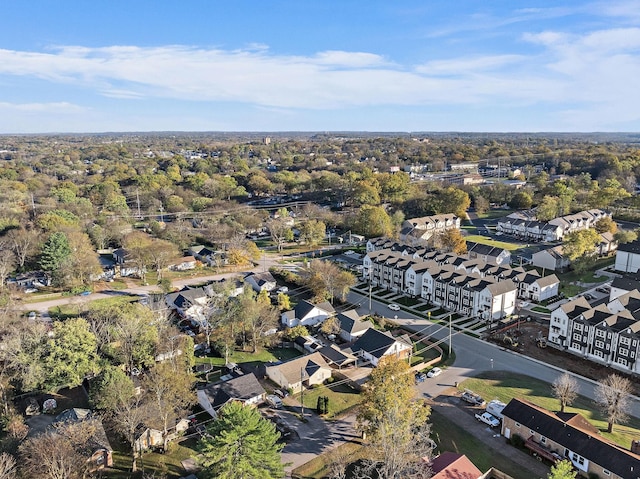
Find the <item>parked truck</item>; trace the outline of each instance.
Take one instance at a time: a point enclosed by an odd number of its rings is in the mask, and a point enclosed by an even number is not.
[[[495,427],[499,426],[500,422],[498,419],[489,413],[485,412],[481,414],[475,414],[476,419],[490,426],[491,427]]]
[[[489,413],[500,420],[502,420],[503,416],[502,412],[506,405],[505,403],[495,399],[489,402],[486,406],[485,411]]]

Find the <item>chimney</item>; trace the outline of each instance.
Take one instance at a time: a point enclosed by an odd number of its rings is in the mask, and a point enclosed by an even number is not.
[[[631,452],[635,454],[640,454],[640,440],[633,440],[631,444]]]

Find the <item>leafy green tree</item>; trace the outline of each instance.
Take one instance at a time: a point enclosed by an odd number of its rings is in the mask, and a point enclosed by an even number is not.
[[[121,397],[132,397],[135,393],[133,382],[120,367],[108,366],[99,375],[92,386],[90,393],[91,399],[94,405],[99,409],[111,411],[116,407],[118,402]]]
[[[577,472],[572,465],[571,461],[565,459],[556,463],[556,464],[552,466],[550,472],[547,476],[548,479],[575,479],[577,476]]]
[[[365,467],[369,472],[364,472],[370,477],[376,477],[369,470],[374,469],[378,478],[385,479],[408,477],[410,472],[426,471],[427,465],[423,458],[430,457],[431,451],[429,435],[431,430],[428,421],[430,410],[424,401],[414,399],[415,391],[414,379],[407,362],[392,356],[385,356],[373,371],[370,380],[363,388],[361,405],[357,415],[356,426],[365,436],[365,450],[369,459]]]
[[[509,202],[509,206],[514,209],[527,209],[531,208],[533,201],[531,195],[525,191],[518,191],[512,198]]]
[[[326,227],[324,222],[313,219],[309,219],[300,225],[300,241],[309,246],[312,247],[320,244],[325,237],[326,233]]]
[[[291,309],[291,301],[289,296],[285,293],[278,293],[277,298],[277,302],[278,308],[282,311],[287,311]]]
[[[572,263],[575,270],[579,271],[583,271],[596,260],[596,248],[601,239],[599,234],[593,229],[589,228],[584,230],[577,231],[567,234],[563,239],[563,253]]]
[[[97,353],[97,338],[90,330],[88,322],[81,318],[54,323],[53,337],[49,345],[49,352],[45,360],[47,375],[45,383],[48,389],[55,390],[63,386],[74,387],[81,384],[86,376],[99,371],[99,359]]]
[[[210,424],[207,429],[208,433],[199,442],[200,457],[198,461],[203,468],[204,475],[208,478],[227,479],[278,479],[284,477],[284,466],[281,461],[280,452],[283,448],[283,444],[278,443],[279,435],[274,424],[263,418],[256,408],[233,401],[224,406],[220,412],[219,417]]]
[[[408,194],[411,186],[409,173],[403,172],[397,172],[395,173],[384,173],[377,176],[377,178],[380,184],[382,196],[385,201],[398,202],[404,200]]]
[[[471,202],[469,195],[464,191],[452,186],[443,189],[439,194],[438,199],[441,205],[439,213],[453,213],[460,218],[466,218],[466,213],[470,206]]]
[[[559,203],[557,197],[548,196],[544,196],[543,201],[537,206],[536,211],[536,216],[538,220],[543,221],[548,221],[553,219],[557,217],[559,212]]]
[[[618,230],[614,235],[614,240],[621,244],[625,244],[636,240],[639,237],[635,231],[627,230]]]
[[[283,333],[283,337],[288,340],[291,341],[300,336],[309,336],[309,331],[304,325],[298,325],[290,328],[286,328]]]
[[[390,236],[393,230],[391,219],[383,206],[376,206],[364,205],[358,210],[353,223],[352,230],[367,237]]]

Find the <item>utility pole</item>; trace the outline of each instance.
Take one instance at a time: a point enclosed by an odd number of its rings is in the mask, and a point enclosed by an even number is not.
[[[141,217],[141,210],[139,194],[139,190],[137,189],[136,188],[136,193],[137,211],[137,215],[140,220]]]
[[[304,411],[303,392],[304,388],[303,384],[304,374],[304,370],[301,366],[300,375],[301,382],[300,380],[301,395],[300,397],[301,407],[301,415],[303,422],[304,420]]]
[[[370,269],[369,280],[369,315],[371,315],[372,311],[372,272]]]
[[[450,312],[449,323],[449,356],[451,356],[452,352],[452,315]]]

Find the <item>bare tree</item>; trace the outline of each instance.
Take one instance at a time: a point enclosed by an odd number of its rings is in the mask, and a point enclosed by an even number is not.
[[[560,412],[564,412],[566,406],[571,405],[578,395],[579,387],[576,380],[566,372],[554,380],[552,384],[553,395],[559,400],[561,408]]]
[[[96,432],[96,420],[73,423],[59,423],[52,429],[26,440],[20,447],[21,460],[20,465],[23,474],[27,477],[34,477],[54,479],[83,479],[91,467],[87,460],[91,457],[92,452],[88,446]]]
[[[608,423],[608,432],[612,432],[613,425],[625,423],[628,419],[628,415],[630,411],[630,396],[633,390],[631,382],[626,378],[615,374],[611,374],[604,379],[596,388],[595,393],[596,400],[605,416]]]
[[[4,241],[0,238],[0,251],[2,251],[2,254],[0,254],[0,290],[4,287],[6,279],[8,278],[10,274],[15,268],[17,264],[15,254],[12,250],[9,249],[7,245],[8,241]]]
[[[35,230],[29,230],[21,228],[9,231],[7,237],[10,242],[10,246],[17,259],[19,267],[23,268],[28,258],[35,253],[40,240],[38,232]]]
[[[136,430],[139,425],[149,418],[149,411],[142,402],[140,395],[135,395],[131,397],[123,396],[118,399],[111,409],[112,420],[116,430],[123,436],[131,448],[132,472],[137,472],[137,458],[140,451],[136,451]]]
[[[12,479],[16,477],[16,461],[14,457],[10,454],[4,452],[0,454],[0,479]]]

